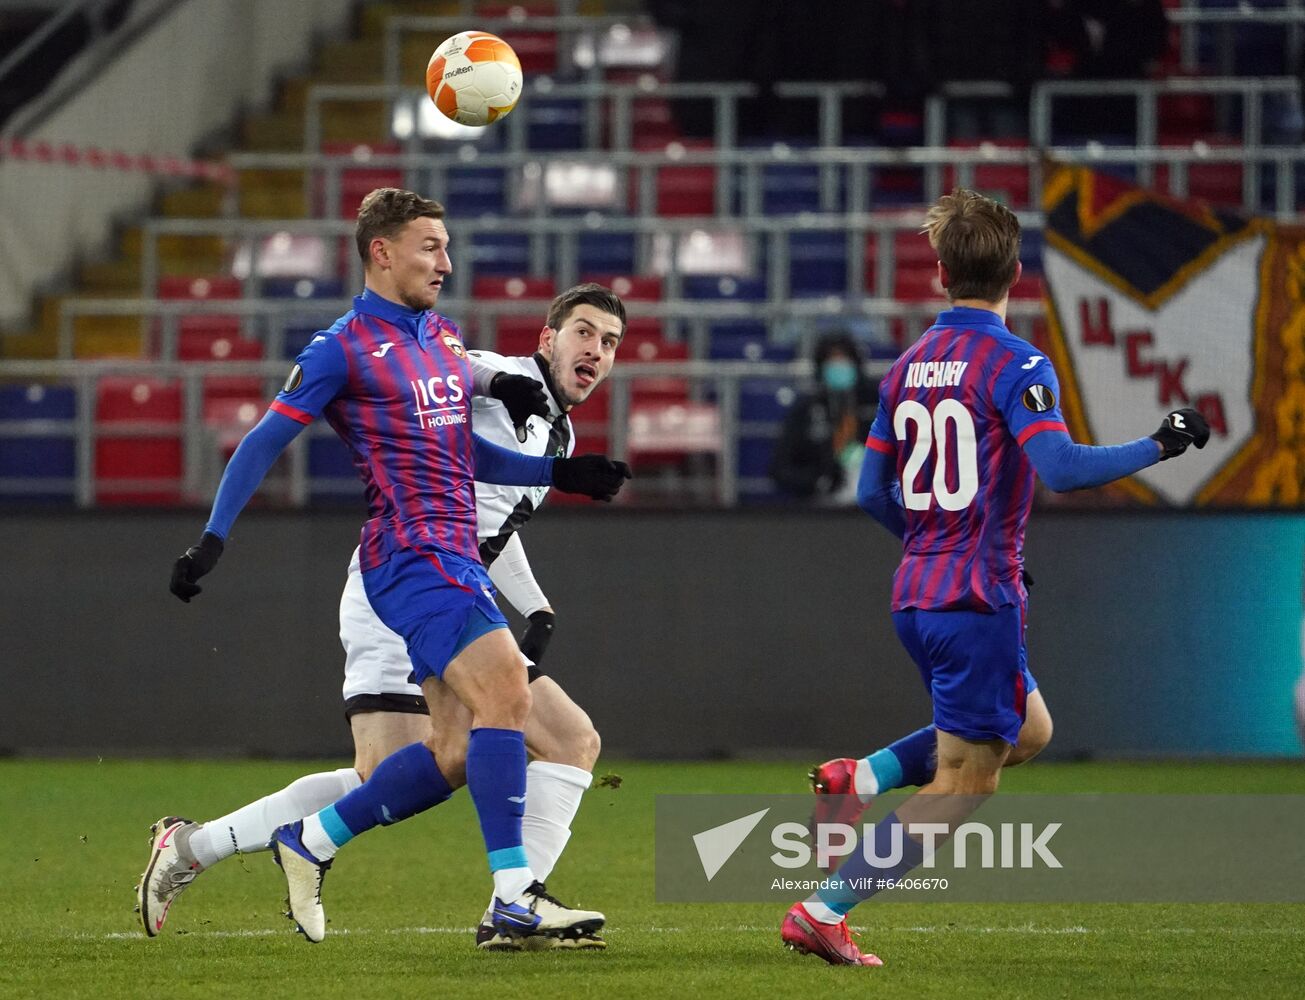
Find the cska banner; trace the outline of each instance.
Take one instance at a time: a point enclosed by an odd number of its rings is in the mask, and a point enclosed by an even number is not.
[[[1052,354],[1062,383],[1062,409],[1077,440],[1101,445],[1131,440],[1174,408],[1197,408],[1211,425],[1211,440],[1198,459],[1153,466],[1115,487],[1148,504],[1299,508],[1305,501],[1305,228],[1288,227],[1153,193],[1084,167],[1052,164],[1042,194],[1046,218],[1044,264]]]

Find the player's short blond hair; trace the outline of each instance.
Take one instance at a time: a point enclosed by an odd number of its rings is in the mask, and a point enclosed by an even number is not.
[[[1020,224],[1012,211],[1004,206],[971,190],[958,188],[929,207],[923,231],[948,273],[951,282],[946,290],[949,300],[968,299],[996,302],[1004,297],[1015,280],[1020,251]]]
[[[439,202],[425,198],[413,192],[395,188],[381,188],[372,191],[363,198],[358,211],[355,233],[357,249],[365,267],[370,264],[370,247],[372,240],[379,238],[393,239],[406,224],[418,218],[426,217],[443,220],[446,211]]]

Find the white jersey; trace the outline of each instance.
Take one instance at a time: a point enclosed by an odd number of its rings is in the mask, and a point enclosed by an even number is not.
[[[340,636],[346,655],[343,698],[373,695],[422,695],[421,687],[410,681],[411,666],[403,638],[382,623],[365,596],[358,551],[354,551],[340,605]],[[496,588],[524,618],[548,605],[548,600],[535,582],[517,531],[543,502],[549,487],[506,486],[476,482],[479,553]],[[494,373],[524,374],[544,383],[552,412],[551,421],[533,415],[519,436],[502,402],[478,394],[473,398],[473,425],[475,432],[493,443],[532,456],[571,456],[574,445],[571,423],[552,395],[548,381],[535,358],[502,356],[487,352],[469,351],[477,393],[486,392]]]
[[[476,386],[488,385],[494,374],[505,373],[527,376],[543,383],[550,408],[550,418],[531,416],[524,428],[515,429],[503,402],[478,394],[473,400],[473,427],[475,432],[492,443],[531,456],[570,457],[574,448],[574,436],[569,416],[561,408],[551,392],[551,382],[536,357],[506,357],[489,352],[468,351]],[[483,483],[478,480],[475,485],[480,556],[485,566],[490,568],[510,538],[542,505],[549,490],[547,486],[524,487]]]

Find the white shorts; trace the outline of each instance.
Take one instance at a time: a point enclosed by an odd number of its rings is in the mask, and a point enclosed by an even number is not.
[[[343,695],[346,702],[355,697],[385,695],[422,696],[422,687],[409,681],[412,669],[404,639],[381,621],[368,601],[361,574],[359,550],[354,549],[340,605],[340,637],[346,655]],[[528,671],[535,665],[522,654],[521,659]]]

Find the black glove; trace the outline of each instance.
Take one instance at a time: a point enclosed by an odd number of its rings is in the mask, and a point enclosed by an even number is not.
[[[1032,588],[1034,584],[1034,579],[1025,567],[1022,570],[1022,581],[1026,591]]]
[[[550,413],[550,407],[541,382],[527,376],[500,372],[493,377],[489,387],[490,395],[503,402],[515,427],[524,427],[532,415],[547,417]]]
[[[529,616],[529,625],[518,641],[520,652],[537,665],[540,663],[552,636],[555,626],[555,614],[547,610],[539,610]]]
[[[619,492],[624,480],[632,478],[631,470],[626,463],[609,459],[603,455],[586,454],[578,457],[554,459],[552,485],[563,492],[587,495],[592,499],[608,502]]]
[[[202,592],[202,588],[194,582],[214,568],[224,549],[224,542],[213,533],[205,531],[197,545],[191,547],[174,563],[170,584],[171,593],[188,604],[192,598]]]
[[[1209,440],[1210,434],[1209,424],[1196,409],[1184,408],[1169,413],[1159,429],[1149,437],[1161,444],[1163,451],[1161,461],[1184,454],[1189,444],[1194,444],[1197,449],[1203,448]]]

